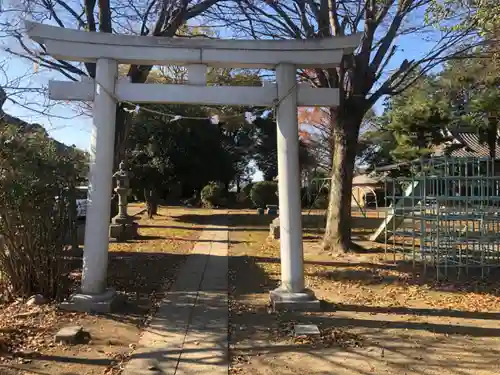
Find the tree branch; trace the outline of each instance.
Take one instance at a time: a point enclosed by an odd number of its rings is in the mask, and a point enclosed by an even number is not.
[[[295,37],[295,39],[300,39],[302,36],[302,32],[286,13],[287,12],[283,11],[279,6],[278,8],[277,2],[272,2],[270,5],[276,12],[286,23],[290,30],[294,33]]]
[[[189,8],[186,14],[186,19],[190,19],[198,16],[216,4],[219,0],[205,0]]]
[[[85,10],[86,20],[87,18],[88,31],[93,32],[97,31],[96,30],[96,24],[94,15],[94,11],[96,3],[96,0],[85,0],[84,6]]]
[[[294,4],[297,11],[300,15],[300,17],[301,23],[304,29],[306,38],[312,38],[314,35],[314,29],[309,22],[305,4],[304,1],[296,0],[295,0]]]
[[[82,19],[81,15],[78,15],[65,1],[61,0],[55,0],[57,4],[58,4],[62,7],[69,13],[73,16],[78,23],[81,28],[84,29],[86,28],[86,24],[84,20]]]
[[[329,14],[329,20],[330,26],[332,30],[332,34],[335,36],[340,36],[344,35],[344,29],[339,22],[338,10],[337,9],[337,0],[328,0],[329,8],[330,9]]]
[[[110,0],[99,0],[99,32],[108,33],[112,33],[112,22],[111,17]]]
[[[148,6],[145,13],[143,17],[143,20],[140,31],[140,35],[144,36],[145,35],[149,34],[150,31],[148,27],[147,28],[147,23],[149,16],[150,13],[157,1],[158,0],[152,0]]]
[[[51,16],[56,22],[60,27],[65,28],[65,26],[61,19],[60,19],[55,11],[53,4],[50,1],[46,0],[42,0],[42,2],[44,5],[44,6],[49,12]]]
[[[407,4],[411,2],[403,2],[398,8],[397,12],[393,19],[389,28],[384,36],[379,43],[380,45],[370,65],[370,69],[375,75],[379,69],[385,57],[396,37],[399,29],[403,20],[407,14],[408,8]],[[388,11],[388,7],[384,7],[380,12],[377,18],[377,24],[383,21],[384,18]]]

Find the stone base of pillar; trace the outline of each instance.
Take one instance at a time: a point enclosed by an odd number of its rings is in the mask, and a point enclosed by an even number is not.
[[[131,216],[127,215],[121,215],[119,214],[117,215],[111,219],[111,223],[116,224],[129,224],[133,222],[133,218]]]
[[[107,289],[103,294],[89,294],[77,293],[71,296],[69,300],[59,304],[59,308],[63,310],[69,311],[93,313],[109,313],[116,309],[116,307],[124,302],[124,298],[116,293],[115,289]]]
[[[321,309],[320,302],[316,297],[313,291],[308,289],[298,293],[293,293],[287,290],[278,288],[270,292],[270,301],[274,311],[290,310],[291,311],[318,311]]]
[[[124,241],[137,238],[138,236],[138,224],[134,222],[130,222],[128,223],[112,223],[109,228],[109,233],[110,237],[119,241]]]

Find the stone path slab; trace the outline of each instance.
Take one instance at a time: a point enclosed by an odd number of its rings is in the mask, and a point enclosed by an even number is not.
[[[228,354],[228,294],[227,289],[228,253],[228,230],[226,226],[208,226],[203,232],[188,258],[171,290],[162,302],[155,316],[139,341],[138,347],[125,367],[123,375],[163,374],[168,375],[209,375],[227,375],[229,369]]]

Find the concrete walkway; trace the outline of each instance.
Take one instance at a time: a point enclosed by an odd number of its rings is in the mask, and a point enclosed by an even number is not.
[[[171,290],[161,304],[160,308],[141,338],[138,347],[125,367],[123,375],[155,374],[180,375],[208,374],[215,375],[228,375],[228,294],[227,290],[228,252],[228,231],[226,226],[209,226],[203,232],[188,258]]]

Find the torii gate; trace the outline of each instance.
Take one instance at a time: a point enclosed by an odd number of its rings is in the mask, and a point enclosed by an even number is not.
[[[339,65],[344,54],[353,52],[361,38],[360,34],[342,37],[305,40],[223,40],[189,39],[118,35],[72,30],[26,21],[27,34],[32,39],[45,45],[47,54],[62,60],[97,63],[95,80],[86,79],[81,82],[50,81],[49,86],[50,99],[62,100],[93,101],[93,124],[91,140],[90,186],[84,245],[82,286],[80,293],[73,295],[71,302],[74,309],[100,311],[109,309],[116,293],[106,287],[111,189],[112,185],[116,100],[138,103],[165,103],[219,105],[238,105],[272,107],[277,102],[278,154],[280,229],[281,283],[279,288],[271,292],[271,299],[275,305],[302,308],[317,308],[318,304],[313,292],[305,288],[304,275],[298,150],[299,144],[297,106],[312,106],[331,107],[339,105],[339,89],[317,88],[296,83],[296,68],[334,68]],[[207,66],[218,67],[276,69],[276,84],[262,87],[215,87],[206,85]],[[117,80],[119,63],[126,64],[188,66],[188,84],[138,84]]]

